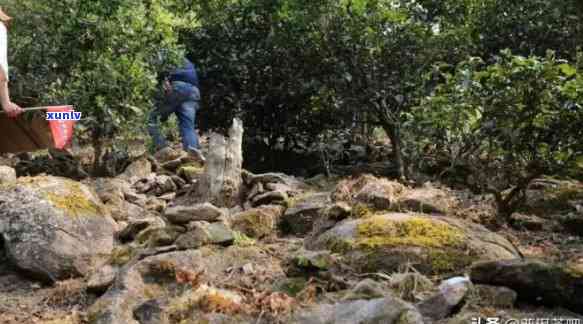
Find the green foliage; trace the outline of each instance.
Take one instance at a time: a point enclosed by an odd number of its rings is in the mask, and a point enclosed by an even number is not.
[[[478,57],[458,64],[454,74],[443,73],[444,83],[436,88],[434,93],[416,111],[417,121],[416,126],[425,131],[419,131],[421,145],[432,143],[440,151],[447,152],[452,168],[459,164],[472,170],[467,181],[476,191],[495,193],[501,215],[507,215],[520,205],[524,197],[524,191],[532,179],[543,174],[562,174],[583,154],[582,131],[583,115],[581,74],[575,67],[564,61],[556,59],[553,53],[548,53],[547,58],[516,56],[505,50],[495,64],[486,65]]]
[[[576,48],[583,40],[581,34],[583,11],[583,4],[577,0],[538,0],[520,1],[488,0],[474,1],[473,10],[470,20],[471,28],[478,53],[484,57],[495,55],[501,50],[510,49],[513,53],[525,56],[532,55],[545,56],[548,49],[556,51],[558,57],[569,59],[575,59]]]
[[[583,158],[580,154],[580,130],[575,126],[580,120],[583,59],[577,57],[576,45],[581,44],[583,7],[577,0],[525,1],[481,0],[276,0],[61,0],[4,0],[2,6],[15,17],[10,30],[11,91],[15,101],[24,106],[67,103],[75,105],[87,117],[79,126],[87,141],[92,140],[100,157],[103,143],[116,144],[130,133],[143,137],[145,114],[151,107],[157,72],[173,64],[184,52],[198,65],[202,79],[202,108],[197,119],[202,130],[227,128],[233,116],[241,117],[245,124],[246,161],[273,160],[269,168],[281,168],[281,162],[299,163],[273,151],[316,152],[328,170],[333,159],[326,150],[330,142],[353,136],[360,129],[381,129],[390,138],[397,175],[402,176],[417,162],[425,162],[425,151],[417,149],[435,147],[446,154],[450,167],[462,166],[469,170],[475,190],[499,192],[524,185],[527,179],[541,172],[567,173],[571,176],[582,175]],[[160,61],[158,54],[163,49],[169,53],[168,59]],[[176,124],[167,126],[176,137]],[[549,49],[557,53],[543,59]],[[509,48],[516,56],[500,51]]]
[[[157,72],[176,61],[181,51],[178,41],[178,33],[192,24],[171,11],[170,1],[162,0],[97,1],[75,0],[60,1],[40,0],[18,0],[6,5],[16,15],[11,32],[11,62],[14,67],[14,97],[20,103],[33,105],[69,103],[84,113],[84,120],[80,126],[81,130],[86,129],[96,145],[113,138],[139,121],[143,121],[145,112],[151,108],[151,97],[156,84]],[[162,61],[157,60],[161,49],[167,50],[169,59]]]

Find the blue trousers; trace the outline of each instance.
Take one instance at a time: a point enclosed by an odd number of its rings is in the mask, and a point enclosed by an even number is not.
[[[167,146],[167,142],[161,131],[161,122],[165,122],[172,113],[176,114],[178,121],[184,150],[191,148],[200,149],[198,136],[195,130],[196,113],[200,106],[200,92],[198,88],[188,83],[177,81],[171,84],[172,88],[172,92],[163,96],[156,100],[156,108],[150,112],[148,120],[148,132],[152,137],[157,150]]]

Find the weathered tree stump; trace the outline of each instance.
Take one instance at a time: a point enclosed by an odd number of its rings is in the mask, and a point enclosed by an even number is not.
[[[234,119],[227,138],[220,134],[216,133],[211,133],[209,140],[209,146],[206,169],[203,180],[199,189],[204,200],[213,203],[215,206],[231,208],[241,204],[242,175],[242,146],[243,128],[242,121],[238,119]]]

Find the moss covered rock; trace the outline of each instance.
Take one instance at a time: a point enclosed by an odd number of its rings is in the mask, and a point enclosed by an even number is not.
[[[184,165],[178,168],[177,173],[179,175],[190,182],[199,179],[204,173],[204,166],[194,163],[190,164]]]
[[[2,215],[0,219],[0,232],[4,239],[9,258],[18,267],[42,280],[53,281],[87,274],[93,266],[112,251],[115,231],[117,226],[92,190],[83,184],[67,179],[55,177],[27,177],[0,188],[0,205],[2,205]]]
[[[362,271],[372,271],[395,272],[403,265],[410,264],[423,273],[447,273],[461,270],[478,260],[488,260],[509,259],[517,257],[518,253],[511,243],[502,237],[489,231],[481,226],[451,218],[414,214],[391,213],[356,219],[347,219],[320,235],[306,240],[306,248],[316,250],[327,249],[344,254],[349,262]]]
[[[246,211],[238,213],[232,216],[231,225],[233,229],[253,238],[263,238],[271,235],[275,233],[279,220],[283,213],[285,208],[278,205],[266,205],[256,208],[250,209]]]

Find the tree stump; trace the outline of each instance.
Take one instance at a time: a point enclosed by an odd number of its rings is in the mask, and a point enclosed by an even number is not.
[[[204,180],[200,189],[204,200],[212,203],[218,207],[222,207],[231,208],[241,204],[242,172],[242,146],[243,128],[242,121],[238,119],[234,119],[227,138],[220,134],[216,133],[211,133],[209,139],[209,146],[206,169],[204,176]]]

